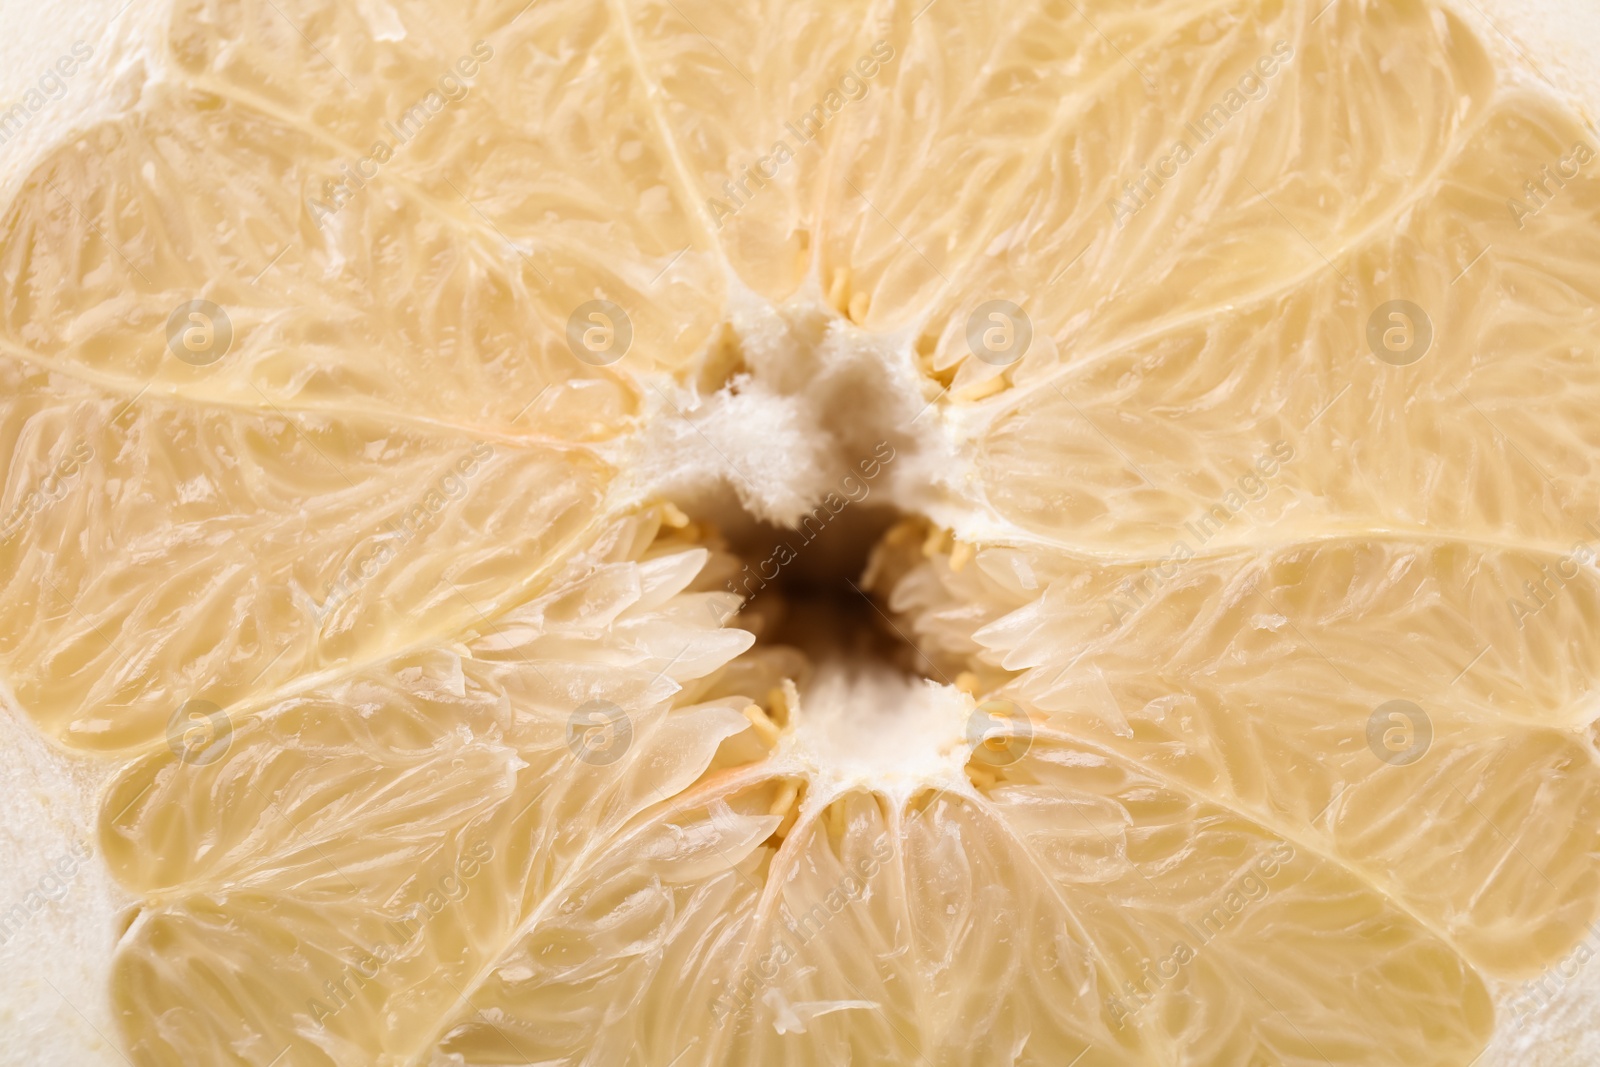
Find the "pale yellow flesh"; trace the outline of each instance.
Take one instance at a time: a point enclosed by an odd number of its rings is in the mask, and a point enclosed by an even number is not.
[[[1600,187],[1592,133],[1493,61],[1469,25],[1434,3],[817,3],[595,0],[428,4],[179,3],[167,38],[176,77],[42,160],[0,222],[0,524],[0,671],[48,736],[125,764],[103,804],[100,849],[140,906],[120,949],[112,992],[135,1064],[1050,1065],[1468,1065],[1497,1025],[1491,990],[1563,960],[1600,911],[1600,775],[1594,744],[1600,579],[1582,543],[1600,544]],[[1021,761],[881,780],[818,761],[805,739],[808,667],[724,623],[733,563],[676,510],[618,505],[625,443],[652,405],[641,376],[713,362],[736,301],[794,306],[820,294],[851,330],[901,338],[976,472],[947,502],[982,532],[981,544],[890,534],[881,593],[940,681],[1024,708],[1034,739]],[[173,306],[202,296],[228,308],[237,336],[224,360],[198,368],[172,358],[162,332]],[[635,341],[621,364],[594,368],[567,350],[567,316],[595,297],[627,307]],[[451,96],[319,227],[327,186],[448,75]],[[1036,341],[1019,364],[997,369],[967,349],[971,309],[999,298],[1026,308]],[[1415,365],[1379,362],[1366,337],[1373,309],[1401,298],[1427,311],[1435,338]],[[597,698],[630,710],[631,746],[615,764],[581,763],[568,744],[568,716]],[[1374,710],[1397,699],[1426,710],[1432,746],[1415,764],[1386,763],[1367,742]],[[215,762],[180,762],[168,737],[174,710],[197,699],[222,709],[234,733]],[[1228,118],[1203,145],[1189,126],[1220,105]]]

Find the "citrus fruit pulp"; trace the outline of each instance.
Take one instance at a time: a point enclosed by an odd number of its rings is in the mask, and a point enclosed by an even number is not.
[[[167,37],[174,76],[41,161],[4,218],[8,605],[0,648],[15,697],[60,743],[127,762],[105,802],[100,851],[139,903],[120,951],[114,993],[135,1062],[1470,1063],[1494,1024],[1490,988],[1562,961],[1594,919],[1593,641],[1594,261],[1588,131],[1508,73],[1451,10],[1426,4],[1029,6],[1004,14],[943,0],[931,6],[178,5]],[[865,575],[817,561],[865,507],[885,507]],[[858,589],[808,616],[797,567]],[[863,620],[899,639],[889,650],[847,631]],[[811,630],[851,638],[806,654]]]

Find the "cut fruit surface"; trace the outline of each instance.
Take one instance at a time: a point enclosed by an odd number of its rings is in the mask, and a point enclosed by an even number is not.
[[[1370,2],[896,3],[179,0],[163,33],[165,70],[118,114],[51,147],[0,216],[0,675],[51,740],[117,763],[100,812],[99,852],[134,897],[111,981],[122,1047],[137,1066],[933,1064],[939,1067],[1469,1067],[1501,1024],[1505,984],[1545,973],[1600,919],[1600,552],[1600,189],[1595,134],[1507,62],[1448,3]]]

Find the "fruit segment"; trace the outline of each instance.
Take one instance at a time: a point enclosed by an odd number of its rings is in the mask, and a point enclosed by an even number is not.
[[[1600,588],[1587,572],[1518,629],[1511,605],[1524,598],[1528,560],[1509,551],[1331,541],[1269,555],[1230,553],[1167,567],[1100,565],[1044,553],[987,552],[959,575],[938,558],[903,583],[898,608],[920,612],[923,647],[978,647],[977,657],[1011,677],[1002,692],[1048,718],[1049,728],[1133,760],[1181,792],[1208,799],[1336,857],[1360,878],[1420,915],[1471,961],[1500,973],[1535,973],[1567,951],[1594,919],[1600,771],[1584,738],[1600,665],[1587,645],[1567,639],[1593,617]],[[1023,560],[1036,589],[1015,587],[1014,572]],[[974,619],[974,599],[989,609]]]
[[[72,746],[104,752],[165,746],[172,712],[192,700],[223,710],[422,641],[437,641],[504,607],[593,524],[610,470],[583,450],[497,443],[422,426],[402,431],[369,420],[195,405],[153,393],[124,395],[20,363],[0,367],[8,386],[1,431],[46,492],[0,546],[5,569],[0,647],[12,691],[49,732]]]

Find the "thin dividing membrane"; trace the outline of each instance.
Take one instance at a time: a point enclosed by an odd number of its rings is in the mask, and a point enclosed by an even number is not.
[[[620,559],[590,559],[551,590],[459,643],[402,656],[273,706],[238,724],[233,744],[214,762],[183,761],[166,752],[129,765],[108,794],[100,844],[116,875],[146,899],[119,952],[113,991],[131,1052],[140,1062],[269,1062],[286,1047],[308,1063],[354,1064],[384,1055],[402,1063],[421,1054],[454,1017],[464,989],[476,989],[534,917],[573,908],[574,883],[643,813],[658,812],[704,774],[725,740],[750,728],[734,699],[695,701],[685,691],[749,645],[750,635],[716,626],[721,595],[683,592],[706,558],[702,551],[638,561],[631,522],[610,531]],[[594,703],[626,710],[630,741],[610,761],[589,761],[572,741],[572,708]]]
[[[908,812],[887,812],[861,793],[839,799],[836,814],[798,822],[776,853],[748,852],[760,832],[735,808],[643,828],[583,878],[570,906],[534,925],[500,965],[442,1047],[471,1065],[583,1056],[593,1046],[621,1062],[830,1064],[845,1058],[983,1063],[1007,1049],[1017,1063],[1247,1062],[1252,1055],[1287,1064],[1452,1062],[1467,1059],[1487,1035],[1492,1013],[1481,981],[1449,946],[1328,858],[1285,842],[1213,806],[1196,802],[1075,745],[1051,742],[1029,757],[1016,780],[983,799],[946,795]],[[1354,1002],[1369,1026],[1345,1027],[1328,1004]]]
[[[1535,972],[1565,953],[1594,919],[1600,770],[1583,736],[1600,665],[1582,635],[1595,617],[1596,582],[1586,573],[1519,629],[1509,604],[1525,596],[1526,558],[1514,550],[1374,543],[1356,538],[1288,546],[1271,553],[1237,550],[1172,566],[1093,563],[1045,551],[986,550],[958,575],[939,559],[906,581],[901,609],[921,612],[918,637],[928,649],[977,647],[975,659],[1011,679],[1002,690],[1056,729],[1147,770],[1172,788],[1211,801],[1337,859],[1355,876],[1411,911],[1478,968],[1506,976]],[[1384,745],[1385,707],[1398,700],[1419,710],[1399,763]]]
[[[0,430],[62,490],[31,509],[23,528],[0,543],[0,558],[8,561],[1,589],[0,655],[17,698],[48,731],[73,747],[108,752],[165,747],[171,716],[188,701],[203,700],[219,709],[247,705],[300,678],[458,631],[539,576],[549,559],[592,523],[610,470],[580,450],[495,444],[447,432],[399,431],[378,423],[193,406],[157,396],[119,397],[67,377],[13,364],[0,369],[11,384]],[[66,475],[49,475],[70,455],[76,460]]]
[[[1517,90],[1463,105],[1456,132],[1427,158],[1389,160],[1381,169],[1415,176],[1415,182],[1373,208],[1377,223],[1329,231],[1339,214],[1317,221],[1311,203],[1340,203],[1326,191],[1301,199],[1302,175],[1316,172],[1313,158],[1292,158],[1237,174],[1226,212],[1199,212],[1183,199],[1189,171],[1153,196],[1148,213],[1175,212],[1171,232],[1209,243],[1210,226],[1230,219],[1228,260],[1243,269],[1270,268],[1262,286],[1205,303],[1193,299],[1200,290],[1176,276],[1163,306],[1134,325],[1117,325],[1124,301],[1107,294],[1106,315],[1084,301],[1102,297],[1094,251],[1081,262],[1059,297],[1026,306],[1060,324],[1055,346],[1015,370],[1015,389],[996,397],[979,421],[977,452],[986,503],[1015,535],[1102,557],[1166,559],[1241,545],[1272,545],[1339,534],[1526,546],[1533,571],[1595,538],[1600,514],[1593,469],[1597,443],[1597,260],[1582,238],[1600,205],[1595,169],[1576,162],[1594,136],[1548,100]],[[1370,325],[1391,300],[1407,300],[1432,341],[1413,363],[1396,367],[1377,358]],[[1313,143],[1285,126],[1289,99],[1268,98],[1240,119],[1245,145]],[[1103,245],[1117,270],[1143,214]],[[1544,181],[1552,193],[1538,216],[1527,216],[1529,180]],[[1564,160],[1570,175],[1559,187],[1541,175]],[[1181,246],[1172,249],[1172,270],[1189,269]],[[1106,293],[1116,294],[1123,284],[1108,276]]]

